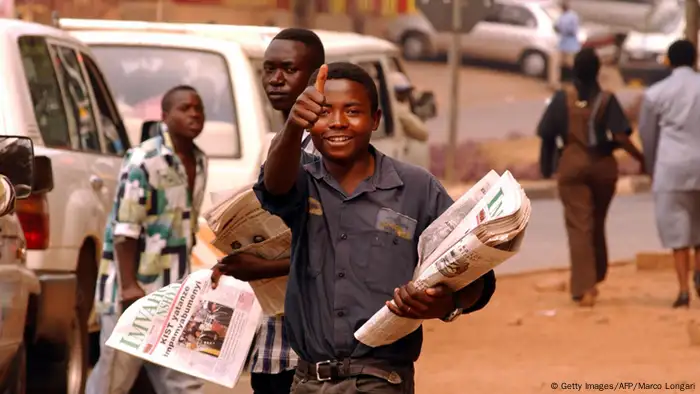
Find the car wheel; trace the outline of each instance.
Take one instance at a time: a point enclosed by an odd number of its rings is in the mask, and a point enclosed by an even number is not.
[[[66,343],[65,364],[66,383],[65,381],[66,394],[83,394],[87,377],[87,327],[84,321],[80,317],[77,311],[71,324]]]
[[[7,394],[26,394],[27,390],[26,383],[27,371],[27,363],[26,348],[24,344],[21,344],[17,350],[9,370],[6,376],[10,378],[9,385],[2,389],[0,391]],[[3,382],[0,382],[1,386]]]
[[[87,342],[85,325],[80,323],[77,310],[75,310],[70,325],[63,343],[55,344],[42,341],[34,344],[30,347],[28,362],[30,376],[40,376],[40,379],[30,379],[27,383],[29,392],[34,393],[69,394],[83,394],[87,377],[87,354],[85,345]]]
[[[548,66],[548,60],[545,54],[541,52],[530,50],[532,51],[527,51],[521,56],[520,63],[521,72],[527,76],[541,78],[546,77]]]
[[[418,60],[422,58],[427,55],[428,51],[428,41],[424,34],[419,33],[415,32],[411,32],[406,34],[402,40],[401,45],[402,50],[404,58],[408,60]]]

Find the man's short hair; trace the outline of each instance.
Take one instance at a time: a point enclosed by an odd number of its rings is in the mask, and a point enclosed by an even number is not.
[[[379,107],[379,101],[377,87],[374,80],[365,69],[355,64],[347,62],[336,62],[328,64],[328,73],[327,80],[340,79],[345,79],[362,84],[366,91],[370,102],[370,106],[373,113],[376,112]],[[310,76],[309,85],[313,85],[315,83],[319,70],[317,70]]]
[[[194,92],[192,93],[198,94],[197,90],[193,87],[189,85],[178,85],[168,90],[164,95],[161,101],[161,109],[163,112],[167,112],[171,110],[173,105],[173,97],[176,93],[184,91]]]
[[[299,42],[305,45],[311,54],[311,65],[314,70],[320,68],[325,62],[325,50],[321,40],[320,39],[317,34],[310,30],[299,28],[287,28],[280,31],[272,40],[287,40]]]
[[[590,48],[584,48],[576,54],[574,61],[573,69],[575,77],[579,79],[582,82],[591,82],[597,79],[601,66],[600,60],[594,49]]]
[[[668,60],[672,68],[686,66],[693,67],[696,65],[697,57],[697,51],[694,45],[690,41],[683,39],[674,42],[669,46],[667,54]]]

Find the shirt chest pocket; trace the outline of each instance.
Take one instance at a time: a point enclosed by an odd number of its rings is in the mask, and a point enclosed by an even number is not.
[[[372,238],[368,249],[367,256],[363,260],[365,264],[359,264],[364,273],[362,275],[369,290],[391,297],[395,288],[405,284],[411,280],[417,258],[416,246],[412,239],[405,239],[393,233],[378,230],[372,234]]]

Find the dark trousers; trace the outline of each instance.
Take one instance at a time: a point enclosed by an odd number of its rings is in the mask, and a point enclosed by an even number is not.
[[[324,381],[320,381],[316,380],[315,376],[310,376],[299,370],[295,373],[291,394],[359,394],[363,393],[384,394],[415,394],[414,381],[414,370],[412,366],[409,368],[393,368],[394,372],[398,374],[401,378],[400,383],[391,383],[387,380],[373,375],[361,375],[348,377],[343,379]]]
[[[615,193],[617,178],[617,164],[613,156],[591,158],[589,164],[582,166],[578,163],[569,163],[562,160],[561,167],[561,174],[558,181],[559,194],[564,207],[564,214],[569,246],[571,266],[571,294],[574,299],[582,297],[585,292],[592,289],[595,285],[605,279],[608,267],[608,256],[605,232],[605,223],[609,207]]]
[[[289,370],[277,374],[273,374],[251,373],[251,384],[254,394],[290,394],[292,384],[295,374],[295,370]]]

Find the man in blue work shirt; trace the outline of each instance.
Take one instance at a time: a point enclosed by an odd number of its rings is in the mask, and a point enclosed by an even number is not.
[[[568,1],[562,2],[562,14],[556,22],[555,29],[559,35],[559,57],[558,62],[554,65],[553,70],[556,76],[552,82],[558,90],[561,80],[561,72],[562,68],[572,67],[573,63],[573,58],[577,52],[582,48],[578,38],[579,26],[580,22],[579,17],[575,11],[571,10]]]
[[[441,319],[451,321],[461,314],[479,310],[487,304],[495,289],[495,274],[491,271],[461,291],[453,294],[443,285],[420,292],[410,281],[417,263],[417,241],[423,230],[454,202],[439,182],[424,169],[396,161],[376,150],[369,142],[381,119],[376,86],[370,75],[359,66],[348,63],[334,63],[323,67],[311,77],[316,85],[308,87],[296,101],[283,130],[274,137],[258,182],[254,188],[263,208],[282,218],[292,231],[292,257],[285,307],[285,325],[291,346],[300,357],[291,393],[414,393],[414,364],[422,347],[422,329],[418,330],[390,345],[371,348],[358,342],[352,334],[377,311],[386,304],[396,315],[417,319]],[[321,153],[321,158],[301,151],[301,137],[305,130],[310,130],[315,148]]]

